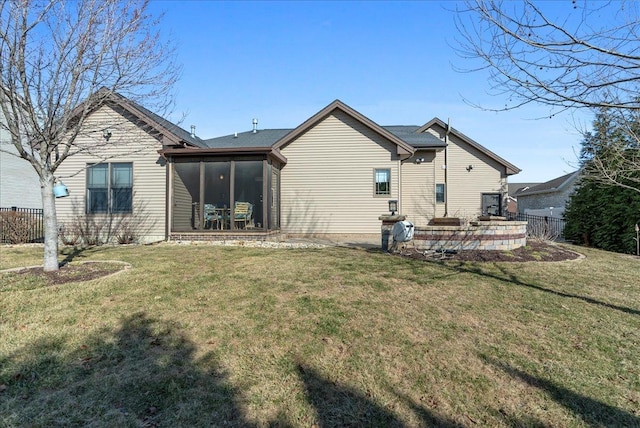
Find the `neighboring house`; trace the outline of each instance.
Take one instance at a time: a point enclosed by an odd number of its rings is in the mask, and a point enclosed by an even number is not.
[[[508,183],[507,210],[508,214],[514,215],[518,213],[518,206],[517,202],[518,196],[521,192],[528,190],[528,189],[541,183]]]
[[[40,184],[38,176],[31,164],[27,161],[19,157],[17,150],[11,141],[9,133],[5,126],[6,124],[4,116],[0,108],[0,208],[8,208],[12,207],[23,208],[42,208],[42,202]]]
[[[416,225],[426,225],[434,217],[451,216],[471,218],[483,214],[501,215],[504,209],[507,177],[521,170],[437,118],[421,126],[380,126],[337,99],[294,129],[257,129],[256,120],[252,131],[210,139],[201,139],[122,97],[114,96],[112,104],[92,113],[86,126],[100,137],[108,129],[114,144],[112,154],[127,153],[104,162],[87,154],[76,155],[65,161],[58,172],[71,192],[71,197],[56,201],[61,222],[79,215],[143,217],[146,228],[140,237],[142,241],[169,239],[216,239],[241,236],[250,239],[264,239],[275,234],[334,237],[380,235],[380,214],[388,213],[388,200],[397,200],[400,212]]]
[[[532,215],[562,218],[567,201],[574,190],[580,175],[580,170],[579,170],[554,179],[520,191],[517,196],[518,204],[518,212]]]

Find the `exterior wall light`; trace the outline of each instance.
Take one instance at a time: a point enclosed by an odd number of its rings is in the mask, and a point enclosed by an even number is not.
[[[112,135],[112,131],[110,129],[106,128],[103,131],[103,138],[107,141],[109,140]]]
[[[466,169],[469,173],[473,168],[473,164],[472,166],[471,164],[467,166]]]
[[[398,211],[398,201],[396,200],[389,200],[388,203],[388,208],[391,213],[391,215],[395,215],[395,212]]]

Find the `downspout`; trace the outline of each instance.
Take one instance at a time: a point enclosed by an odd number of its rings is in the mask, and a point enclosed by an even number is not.
[[[402,193],[402,160],[398,158],[398,212],[402,214],[402,200],[403,198],[401,197]]]
[[[165,158],[167,167],[166,175],[167,173],[167,189],[166,187],[167,202],[165,222],[165,239],[170,241],[172,225],[173,223],[172,221],[174,213],[173,206],[174,197],[173,195],[174,177],[173,179],[174,172],[174,168],[173,157],[170,161]]]
[[[448,118],[446,130],[445,135],[445,157],[444,161],[445,167],[445,173],[444,178],[445,190],[444,194],[445,200],[445,210],[444,217],[448,217],[448,195],[449,191],[448,184],[448,172],[449,168],[448,161],[448,147],[449,143],[448,138],[450,131],[450,119]]]

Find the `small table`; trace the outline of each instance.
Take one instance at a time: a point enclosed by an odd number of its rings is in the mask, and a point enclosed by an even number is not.
[[[225,225],[229,219],[231,210],[230,208],[215,208],[215,211],[217,218],[221,218],[221,220],[220,224],[221,230],[225,230]]]

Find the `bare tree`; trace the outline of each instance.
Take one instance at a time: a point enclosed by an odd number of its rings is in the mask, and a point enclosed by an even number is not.
[[[574,1],[540,3],[529,0],[514,2],[504,2],[497,0],[466,1],[464,8],[457,10],[458,51],[462,57],[470,61],[478,61],[476,66],[466,67],[464,71],[488,70],[490,86],[493,93],[504,97],[505,104],[484,109],[496,111],[515,109],[531,103],[549,106],[551,116],[561,111],[577,109],[605,110],[628,135],[630,144],[597,153],[587,171],[603,182],[632,188],[640,192],[640,163],[638,151],[637,119],[640,108],[640,5],[636,2],[600,2]]]
[[[17,150],[20,157],[30,162],[40,178],[45,225],[44,270],[51,271],[58,270],[58,230],[54,195],[55,173],[62,162],[70,156],[85,151],[98,154],[109,139],[94,138],[95,145],[76,145],[76,140],[83,130],[83,124],[91,113],[120,94],[131,100],[142,103],[161,114],[171,105],[173,86],[181,69],[173,62],[174,50],[172,44],[163,42],[159,32],[159,21],[148,11],[148,1],[126,0],[48,0],[42,1],[20,0],[0,0],[0,104],[6,123],[1,125],[7,130],[12,144]]]
[[[492,87],[498,94],[507,94],[507,104],[495,110],[508,110],[534,102],[552,106],[557,111],[570,108],[619,108],[640,110],[639,88],[640,78],[640,16],[636,2],[613,2],[609,3],[572,1],[550,3],[563,15],[550,17],[533,1],[504,2],[496,0],[465,2],[467,8],[457,11],[456,25],[459,36],[458,51],[464,58],[480,60],[478,67],[466,71],[485,69],[489,70]]]

